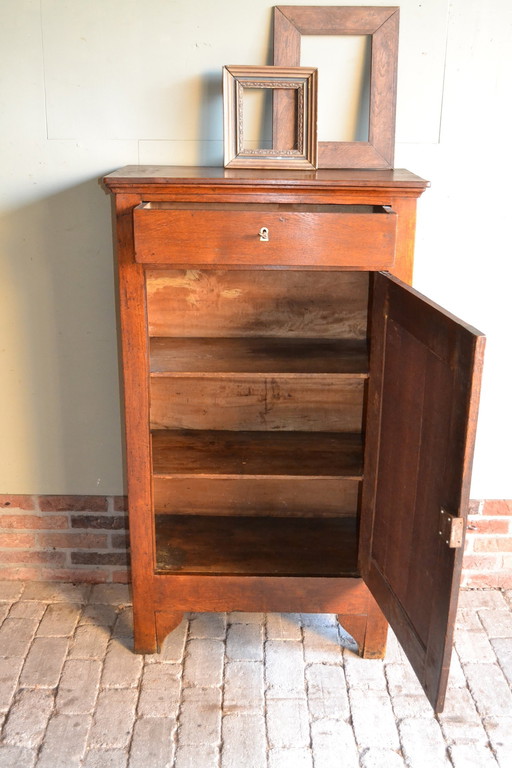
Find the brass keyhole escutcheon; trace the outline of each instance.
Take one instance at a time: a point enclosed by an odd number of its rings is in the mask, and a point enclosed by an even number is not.
[[[264,242],[268,242],[269,240],[269,231],[267,227],[262,227],[259,232],[260,241]]]

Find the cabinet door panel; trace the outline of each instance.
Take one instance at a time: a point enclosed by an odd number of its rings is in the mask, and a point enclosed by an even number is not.
[[[397,279],[382,273],[374,275],[372,306],[372,327],[367,432],[360,543],[360,564],[362,575],[398,637],[436,711],[441,711],[445,696],[463,551],[462,545],[454,547],[447,543],[449,526],[444,520],[454,518],[453,526],[464,525],[467,509],[484,340],[479,332],[458,320]]]

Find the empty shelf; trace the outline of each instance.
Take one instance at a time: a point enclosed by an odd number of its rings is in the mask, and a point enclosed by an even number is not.
[[[248,476],[349,477],[360,479],[362,475],[362,438],[360,434],[313,432],[274,432],[203,430],[158,430],[153,433],[153,471],[155,476],[196,475]]]
[[[156,536],[156,572],[260,575],[357,576],[357,519],[353,517],[335,519],[227,517],[158,515],[155,522]]]
[[[150,339],[150,363],[152,376],[160,375],[196,373],[249,373],[253,375],[303,374],[348,375],[355,377],[366,377],[368,371],[367,348],[366,341],[356,340],[245,337],[241,338],[175,338],[159,337]]]

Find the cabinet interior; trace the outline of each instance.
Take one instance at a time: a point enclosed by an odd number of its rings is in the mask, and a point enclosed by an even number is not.
[[[295,270],[190,270],[148,268],[145,273],[150,359],[150,418],[153,472],[153,495],[157,573],[350,576],[357,575],[358,508],[363,464],[363,417],[368,369],[367,341],[369,276],[368,272]]]
[[[334,213],[341,214],[360,213],[364,214],[375,213],[385,215],[391,206],[367,204],[329,204],[323,203],[319,204],[283,203],[215,203],[208,201],[208,203],[153,201],[140,204],[139,208],[149,211],[159,210],[164,211],[174,211],[178,210],[197,211],[209,210],[234,212],[238,211],[265,212],[273,211],[280,212],[318,212],[324,214]]]

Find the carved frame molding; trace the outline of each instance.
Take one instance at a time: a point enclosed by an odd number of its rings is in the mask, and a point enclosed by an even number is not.
[[[223,73],[224,113],[224,167],[229,168],[235,167],[246,168],[275,168],[305,170],[317,168],[317,69],[308,67],[244,66],[225,66]],[[286,142],[283,147],[294,147],[281,149],[273,136],[273,149],[255,149],[246,147],[244,139],[244,89],[262,89],[272,89],[274,101],[277,94],[287,93],[292,95],[292,100],[287,102],[287,114],[283,118],[283,126],[286,122]]]

